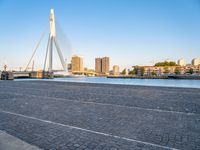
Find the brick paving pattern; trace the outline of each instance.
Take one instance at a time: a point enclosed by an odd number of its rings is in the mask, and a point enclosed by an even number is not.
[[[117,85],[96,84],[76,83],[50,82],[46,81],[0,81],[0,129],[28,143],[36,146],[42,149],[73,149],[80,149],[91,150],[95,149],[104,150],[111,149],[115,150],[120,149],[125,150],[136,149],[175,149],[196,150],[200,149],[200,89],[178,88],[156,87]]]

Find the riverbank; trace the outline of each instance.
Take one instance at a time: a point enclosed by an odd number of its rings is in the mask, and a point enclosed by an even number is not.
[[[97,77],[84,77],[74,78],[70,77],[72,78],[63,78],[45,79],[15,79],[15,81],[34,81],[32,80],[41,81],[50,81],[57,82],[55,81],[64,82],[68,82],[87,83],[91,83],[106,84],[110,84],[131,85],[150,86],[167,87],[174,87],[193,88],[199,88],[200,90],[200,80],[183,80],[165,79],[133,79],[125,78],[123,79],[119,78],[115,78]]]
[[[107,78],[114,78],[118,79],[116,78],[125,79],[174,79],[189,80],[200,80],[200,75],[174,75],[158,76],[123,76],[125,75],[121,76],[117,76],[109,75],[111,76],[107,76]]]
[[[200,89],[185,88],[155,87],[128,85],[96,84],[48,81],[12,81],[14,82],[5,81],[0,83],[0,129],[32,145],[34,145],[42,149],[121,149],[125,150],[134,149],[173,149],[173,148],[186,150],[187,149],[192,149],[196,150],[200,148],[199,138],[200,122],[200,112],[199,105]]]
[[[108,78],[119,79],[117,78],[122,79],[169,79],[168,76],[126,76],[122,75],[116,76],[110,75],[106,77]]]

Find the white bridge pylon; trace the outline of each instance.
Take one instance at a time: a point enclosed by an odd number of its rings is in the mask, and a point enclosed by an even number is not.
[[[47,62],[47,56],[49,60],[48,66],[48,70],[49,72],[53,72],[53,50],[54,44],[56,49],[61,63],[64,71],[67,75],[68,74],[67,65],[65,61],[61,50],[57,40],[56,33],[55,22],[54,11],[52,8],[50,11],[50,31],[48,39],[47,47],[46,51],[46,55],[45,58],[43,71],[45,71],[46,66]],[[34,51],[26,67],[25,71],[27,71],[30,64],[40,44],[44,36],[45,32],[44,32],[41,37],[39,41],[34,49]]]
[[[47,45],[46,58],[48,53],[49,53],[49,64],[48,71],[52,72],[53,70],[53,44],[54,44],[56,49],[59,56],[60,61],[62,65],[64,71],[67,71],[66,63],[65,63],[63,55],[58,43],[56,36],[55,20],[54,14],[54,10],[52,8],[50,11],[50,32],[48,41]],[[46,59],[45,57],[45,63],[44,68],[45,70],[46,63]]]

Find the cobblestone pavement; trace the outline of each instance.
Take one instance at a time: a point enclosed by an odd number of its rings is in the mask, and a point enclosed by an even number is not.
[[[0,82],[0,129],[31,144],[43,149],[92,149],[120,149],[124,150],[135,149],[175,149],[196,150],[200,149],[200,89],[174,88],[115,85],[97,84],[75,83],[52,82],[42,81],[5,81]]]

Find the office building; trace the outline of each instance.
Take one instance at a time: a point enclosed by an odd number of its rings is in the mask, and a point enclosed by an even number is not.
[[[181,66],[185,66],[186,64],[184,59],[182,58],[178,60],[178,65]]]
[[[75,56],[72,57],[71,68],[73,73],[74,72],[83,72],[84,70],[83,61],[83,57],[75,55]]]
[[[113,68],[113,75],[119,75],[119,66],[118,65],[114,65]]]
[[[103,57],[102,60],[102,73],[108,75],[109,73],[110,62],[109,61],[109,57]]]
[[[110,64],[109,57],[105,57],[101,58],[95,58],[95,72],[99,74],[100,75],[108,75],[109,74],[109,70]]]
[[[101,70],[102,66],[101,68],[102,64],[101,58],[95,58],[95,72],[99,74],[102,72],[102,68]]]
[[[192,61],[192,65],[195,66],[199,65],[200,63],[200,59],[198,58],[194,58]]]

